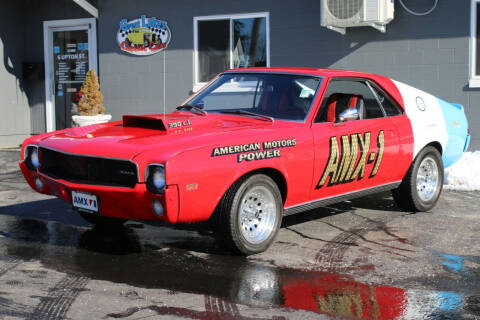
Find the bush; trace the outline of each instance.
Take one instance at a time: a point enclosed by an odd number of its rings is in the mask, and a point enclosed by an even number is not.
[[[90,115],[104,114],[105,108],[102,103],[103,99],[103,95],[100,91],[100,87],[99,85],[98,78],[94,69],[91,69],[87,72],[85,80],[80,91],[81,96],[78,102],[78,113],[81,115]]]

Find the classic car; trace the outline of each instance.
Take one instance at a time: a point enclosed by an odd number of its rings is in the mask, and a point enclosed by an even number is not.
[[[149,47],[150,43],[161,43],[161,39],[156,37],[155,35],[150,29],[142,27],[138,27],[138,28],[133,29],[131,33],[129,33],[126,40],[128,45],[128,46],[135,45],[142,45],[146,48]]]
[[[246,255],[265,251],[274,240],[284,216],[378,192],[391,190],[395,201],[401,209],[411,211],[428,211],[434,208],[442,190],[444,169],[459,159],[468,146],[470,136],[466,117],[462,105],[448,103],[425,92],[383,76],[359,72],[308,68],[252,68],[230,70],[220,74],[201,90],[186,100],[170,114],[124,115],[121,121],[61,130],[27,138],[22,146],[21,170],[31,187],[38,192],[54,195],[67,201],[90,222],[107,225],[122,224],[126,219],[145,220],[162,220],[172,224],[210,221],[216,236],[235,252]]]

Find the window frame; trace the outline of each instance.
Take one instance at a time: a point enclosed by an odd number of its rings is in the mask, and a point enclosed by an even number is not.
[[[470,66],[469,75],[469,88],[480,88],[480,75],[475,75],[477,63],[480,63],[479,59],[477,59],[477,51],[476,47],[477,37],[477,26],[478,22],[477,11],[477,7],[480,3],[480,0],[471,0],[471,4],[470,11],[471,9],[470,24],[470,29],[469,50],[470,54],[469,61]]]
[[[356,77],[333,77],[327,82],[323,97],[316,115],[313,119],[313,123],[325,123],[325,121],[316,121],[324,115],[322,114],[326,112],[325,110],[326,102],[328,98],[326,95],[331,84],[336,81],[345,81],[360,82],[364,83],[366,87],[370,90],[376,101],[384,117],[373,118],[361,119],[355,120],[357,121],[372,120],[377,119],[390,118],[396,116],[400,116],[404,114],[403,110],[387,92],[378,84],[370,78]],[[395,105],[395,106],[400,112],[400,114],[392,116],[388,116],[377,94],[374,89],[376,89],[383,93],[388,100]]]
[[[370,87],[371,90],[375,96],[377,100],[377,102],[380,106],[385,116],[383,117],[391,117],[400,116],[404,114],[404,111],[399,105],[390,95],[390,94],[379,85],[375,82],[369,79],[367,82]],[[396,115],[388,115],[376,91],[374,90],[378,90],[395,108],[399,113]]]
[[[200,16],[195,16],[193,19],[194,47],[193,63],[194,67],[193,78],[193,92],[197,92],[201,88],[209,82],[202,82],[198,81],[199,77],[199,65],[198,60],[199,56],[198,51],[198,21],[221,20],[229,20],[230,27],[229,34],[229,40],[230,68],[231,70],[233,67],[233,34],[232,30],[233,24],[233,20],[237,19],[260,18],[265,18],[266,28],[266,67],[270,67],[270,33],[269,12],[256,12],[252,13],[232,14]]]

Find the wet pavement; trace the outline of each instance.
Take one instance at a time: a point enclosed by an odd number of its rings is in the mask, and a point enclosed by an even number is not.
[[[399,211],[388,193],[347,202],[285,218],[277,240],[267,252],[246,258],[230,255],[219,246],[207,230],[188,225],[173,227],[130,221],[121,229],[93,228],[60,200],[35,193],[26,184],[18,171],[4,171],[0,176],[0,319],[273,319],[480,319],[480,192],[444,192],[436,209],[430,213],[409,213]]]

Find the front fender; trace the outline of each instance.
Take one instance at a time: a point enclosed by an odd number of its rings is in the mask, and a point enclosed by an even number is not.
[[[237,163],[238,155],[234,154],[218,157],[212,157],[212,147],[206,147],[198,149],[184,152],[171,159],[168,161],[170,172],[171,181],[178,186],[179,194],[179,201],[180,205],[178,222],[192,222],[208,220],[219,202],[225,193],[239,178],[248,173],[259,169],[266,168],[274,169],[280,172],[288,182],[288,175],[285,165],[285,160],[280,157],[255,161]]]
[[[31,145],[39,145],[41,141],[47,138],[56,134],[65,132],[70,129],[66,128],[68,129],[59,130],[57,131],[44,133],[33,136],[28,138],[24,140],[21,146],[21,149],[20,158],[23,162],[24,158],[24,151],[26,146]]]

